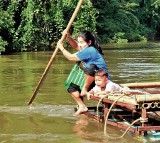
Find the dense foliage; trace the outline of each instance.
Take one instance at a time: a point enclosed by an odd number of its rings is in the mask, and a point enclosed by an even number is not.
[[[78,2],[78,0],[43,0],[39,1],[35,0],[0,0],[0,52],[3,51],[6,53],[17,51],[21,51],[46,50],[53,48],[53,46],[61,36],[61,32],[65,29]],[[134,0],[130,1],[126,0],[85,0],[70,30],[70,31],[75,37],[79,31],[84,30],[90,30],[97,34],[101,42],[120,43],[136,41],[145,41],[156,38],[160,37],[159,30],[160,32],[160,0]]]

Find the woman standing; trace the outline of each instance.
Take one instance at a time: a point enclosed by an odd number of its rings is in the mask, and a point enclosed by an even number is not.
[[[84,103],[81,97],[82,95],[82,97],[86,95],[88,90],[92,88],[94,85],[94,75],[96,71],[96,70],[101,69],[108,71],[106,63],[102,55],[103,55],[102,51],[97,42],[94,36],[91,32],[87,31],[82,31],[78,36],[77,41],[74,40],[69,34],[64,31],[63,34],[66,34],[66,38],[69,42],[72,47],[75,48],[78,52],[72,54],[64,48],[62,40],[57,43],[57,47],[60,49],[64,56],[66,58],[71,61],[76,62],[76,63],[72,69],[65,83],[66,88],[67,90],[76,102],[77,103],[79,107],[75,114],[74,115],[76,116],[80,114],[88,111],[87,107]]]

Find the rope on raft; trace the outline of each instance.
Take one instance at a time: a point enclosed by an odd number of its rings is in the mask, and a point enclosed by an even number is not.
[[[107,129],[106,131],[107,125],[107,121],[110,113],[113,107],[118,100],[126,94],[122,94],[121,96],[114,101],[109,109],[107,114],[105,118],[104,130],[104,134],[106,137],[114,139],[115,137],[113,137],[112,137],[107,134]],[[117,138],[122,138],[124,136],[119,136],[121,137],[116,137]]]
[[[147,118],[143,118],[141,117],[137,119],[131,123],[123,134],[119,137],[112,137],[108,135],[107,130],[107,121],[110,113],[113,107],[117,101],[121,98],[126,95],[130,95],[126,92],[124,90],[122,94],[120,94],[120,95],[112,104],[108,111],[108,112],[105,118],[104,131],[104,135],[109,138],[112,139],[119,139],[123,137],[124,137],[124,135],[128,132],[132,125],[133,125],[137,122],[139,121],[143,122],[147,122],[149,120]],[[110,95],[116,95],[118,94],[110,93],[108,94],[107,94],[101,97],[97,105],[97,115],[99,118],[99,106],[103,99],[109,96]]]
[[[120,95],[118,96],[124,95],[128,95],[130,94],[125,91],[123,91],[121,95],[120,92],[115,93],[117,92],[111,92],[102,96],[98,102],[97,107],[97,115],[99,118],[99,106],[103,99],[110,96],[110,95],[115,96]],[[119,99],[119,98],[118,97],[118,99]],[[117,101],[118,101],[118,100],[117,99]]]
[[[103,96],[102,96],[98,102],[97,107],[97,117],[99,117],[99,106],[102,100],[108,96],[108,94],[107,94]]]

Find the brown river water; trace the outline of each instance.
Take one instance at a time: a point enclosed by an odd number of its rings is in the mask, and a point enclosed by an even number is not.
[[[154,136],[152,139],[145,137],[136,136],[128,133],[121,139],[113,140],[105,137],[103,131],[104,124],[88,118],[83,115],[77,117],[73,117],[75,103],[68,93],[64,90],[64,82],[73,64],[73,63],[65,60],[60,51],[56,56],[50,69],[32,105],[28,106],[29,100],[40,79],[53,52],[32,52],[28,53],[19,53],[11,55],[0,55],[0,142],[3,143],[73,143],[127,143],[156,142]],[[104,56],[107,62],[112,81],[119,83],[144,82],[160,82],[160,42],[145,43],[141,44],[134,43],[126,45],[103,45],[104,52]],[[107,129],[111,136],[120,136],[123,134],[123,130],[108,125]],[[97,102],[89,101],[85,99],[85,103],[89,106],[96,106]]]

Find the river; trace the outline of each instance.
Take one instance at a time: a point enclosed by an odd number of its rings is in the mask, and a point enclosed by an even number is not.
[[[59,51],[49,71],[32,105],[28,106],[29,100],[40,79],[53,52],[32,52],[26,53],[18,53],[11,55],[0,55],[0,142],[3,143],[58,143],[104,143],[104,142],[111,143],[125,143],[152,142],[144,137],[134,136],[130,134],[126,134],[124,138],[116,140],[111,140],[106,138],[103,133],[103,124],[88,118],[83,115],[77,117],[73,117],[75,103],[68,93],[64,90],[64,82],[73,64],[74,63],[67,61]],[[134,43],[120,46],[116,45],[102,45],[104,52],[104,56],[107,62],[112,81],[119,83],[144,82],[159,82],[160,72],[160,43],[156,42],[140,44]],[[119,136],[124,132],[116,127],[109,126],[108,129],[112,135]],[[96,105],[97,103],[85,100],[87,105]]]

